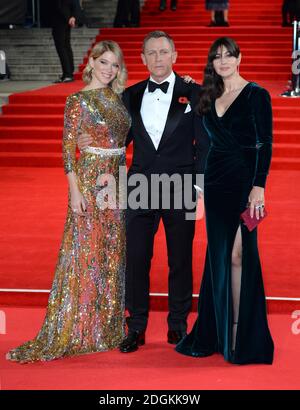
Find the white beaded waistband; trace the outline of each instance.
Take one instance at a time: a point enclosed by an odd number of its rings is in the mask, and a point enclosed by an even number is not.
[[[119,148],[113,149],[107,149],[96,147],[88,147],[82,151],[84,152],[99,155],[109,156],[116,155],[120,155],[125,154],[126,150],[126,147]]]

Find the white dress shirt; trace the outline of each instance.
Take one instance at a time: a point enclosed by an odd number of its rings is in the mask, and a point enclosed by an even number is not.
[[[172,99],[174,86],[176,77],[173,71],[169,77],[162,82],[168,81],[169,83],[167,93],[165,93],[160,89],[156,89],[154,92],[150,93],[147,86],[144,93],[143,97],[140,111],[143,123],[152,141],[155,148],[157,149],[159,145],[165,126]],[[157,83],[151,76],[150,80]]]

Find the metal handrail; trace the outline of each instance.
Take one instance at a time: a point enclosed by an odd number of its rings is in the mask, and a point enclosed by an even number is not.
[[[294,21],[293,24],[293,45],[292,60],[293,58],[292,67],[292,79],[291,83],[292,85],[291,89],[281,94],[281,96],[286,97],[300,97],[300,21]]]
[[[32,12],[30,16],[27,17],[30,17],[32,20],[32,22],[30,22],[30,27],[36,27],[40,28],[41,27],[40,14],[40,0],[31,0],[31,4]]]

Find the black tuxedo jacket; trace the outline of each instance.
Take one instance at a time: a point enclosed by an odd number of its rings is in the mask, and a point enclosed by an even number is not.
[[[126,89],[123,95],[123,101],[131,116],[132,120],[131,128],[127,138],[126,145],[133,141],[133,159],[132,164],[129,170],[129,174],[136,173],[141,173],[149,176],[154,173],[165,173],[170,174],[177,173],[181,174],[190,173],[204,173],[204,168],[209,145],[208,136],[203,128],[201,117],[195,113],[194,108],[197,103],[200,86],[192,83],[187,84],[177,74],[176,77],[172,99],[164,131],[159,145],[157,151],[154,146],[151,139],[144,126],[140,112],[143,95],[148,83],[148,79],[138,83]],[[189,113],[185,113],[187,105],[186,101],[189,101],[192,109]]]

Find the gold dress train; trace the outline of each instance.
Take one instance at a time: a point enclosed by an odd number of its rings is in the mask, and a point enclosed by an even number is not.
[[[130,118],[119,96],[113,92],[110,87],[100,89],[81,91],[69,96],[66,103],[64,121],[63,150],[64,167],[66,173],[73,171],[77,174],[78,185],[87,205],[87,216],[78,216],[72,210],[69,197],[67,216],[62,243],[44,322],[36,338],[8,352],[8,359],[24,363],[40,360],[47,361],[62,357],[108,350],[117,347],[124,337],[125,250],[125,210],[120,208],[112,209],[99,206],[99,196],[103,187],[102,177],[106,174],[115,177],[117,188],[120,188],[119,167],[125,165],[125,141],[130,125]],[[79,129],[91,135],[94,141],[90,148],[81,153],[80,158],[76,162],[76,144]]]

